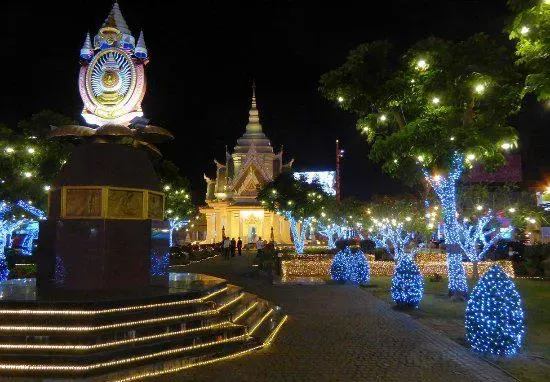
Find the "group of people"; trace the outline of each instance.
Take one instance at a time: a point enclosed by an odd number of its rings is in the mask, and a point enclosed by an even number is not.
[[[225,259],[230,259],[230,257],[235,257],[238,252],[238,256],[242,256],[242,251],[243,243],[240,237],[238,237],[237,241],[233,238],[225,237],[222,242],[222,253]],[[257,255],[260,256],[268,241],[263,240],[260,236],[256,243]]]
[[[229,237],[225,237],[223,241],[222,242],[222,252],[224,256],[225,259],[229,259],[231,257],[235,257],[235,256],[238,250],[238,256],[242,256],[242,246],[243,244],[241,238],[239,237],[237,241],[233,238],[229,239]]]

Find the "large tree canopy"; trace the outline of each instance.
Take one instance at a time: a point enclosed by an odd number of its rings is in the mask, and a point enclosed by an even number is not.
[[[189,220],[193,218],[197,212],[196,207],[192,202],[190,190],[190,184],[187,179],[180,175],[178,167],[172,162],[159,157],[154,163],[155,170],[160,178],[165,194],[165,218],[177,221]]]
[[[516,52],[518,56],[518,64],[524,65],[528,72],[525,83],[525,93],[535,93],[540,101],[550,100],[550,68],[548,64],[548,56],[550,52],[550,7],[550,1],[546,0],[509,0],[508,5],[516,14],[516,16],[508,28],[510,38],[516,40]]]
[[[416,235],[428,240],[438,222],[430,215],[423,201],[418,197],[409,194],[398,197],[382,196],[375,196],[367,205],[367,213],[364,225],[369,229],[376,229],[376,223],[383,222],[389,222],[393,224],[402,223],[407,230],[416,234]]]
[[[514,227],[522,229],[535,226],[536,224],[545,225],[550,221],[548,212],[541,207],[537,205],[536,196],[531,192],[520,189],[517,185],[511,184],[494,185],[478,184],[467,184],[460,187],[458,194],[458,210],[462,218],[468,219],[475,218],[484,214],[490,210],[494,213],[501,214],[507,218]]]
[[[294,245],[297,253],[299,254],[303,253],[306,235],[306,233],[316,216],[320,215],[326,202],[329,197],[324,191],[320,183],[316,181],[309,183],[304,178],[296,179],[292,173],[286,172],[281,174],[271,182],[266,185],[259,193],[257,198],[265,207],[286,217],[289,222]]]
[[[261,201],[264,206],[269,209],[280,213],[289,212],[297,220],[319,216],[324,205],[329,197],[324,191],[320,183],[316,182],[309,183],[303,179],[295,179],[292,173],[285,172],[281,174],[271,182],[266,185],[259,193],[257,199]]]
[[[47,192],[53,180],[71,151],[72,146],[66,142],[50,141],[46,137],[52,126],[57,126],[75,123],[71,118],[52,111],[45,110],[31,116],[29,119],[20,121],[16,128],[12,129],[6,126],[0,126],[0,155],[2,159],[0,163],[0,199],[14,202],[18,200],[30,201],[40,209],[45,210],[47,205]]]
[[[395,176],[402,176],[409,181],[412,173],[418,173],[419,164],[435,170],[447,168],[454,152],[464,154],[468,165],[482,159],[490,167],[503,162],[502,150],[511,148],[516,145],[517,135],[515,130],[507,124],[507,117],[519,110],[523,86],[522,79],[516,70],[512,55],[506,49],[483,34],[477,34],[465,41],[454,42],[433,38],[421,41],[400,55],[388,41],[378,41],[361,45],[351,52],[342,66],[323,75],[320,82],[323,95],[328,99],[338,101],[341,107],[358,115],[357,127],[372,144],[370,157],[383,165],[384,170]]]

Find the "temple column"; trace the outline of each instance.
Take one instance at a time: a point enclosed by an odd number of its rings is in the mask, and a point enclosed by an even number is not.
[[[263,211],[262,226],[262,238],[265,240],[269,241],[269,239],[271,231],[270,229],[271,227],[270,222],[271,224],[271,216],[272,212],[270,211],[265,210]]]
[[[237,239],[240,235],[240,213],[237,209],[237,211],[232,211],[231,214],[231,237]]]
[[[214,241],[215,229],[215,213],[212,211],[205,212],[207,211],[204,212],[207,224],[207,228],[206,235],[204,242],[207,243],[213,243]]]

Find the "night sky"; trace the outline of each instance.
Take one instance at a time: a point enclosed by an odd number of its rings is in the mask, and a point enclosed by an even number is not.
[[[169,129],[177,139],[161,147],[167,159],[173,160],[192,184],[195,202],[202,202],[204,190],[203,173],[214,175],[213,159],[224,160],[225,144],[231,149],[244,131],[248,116],[252,78],[256,78],[258,105],[264,130],[276,149],[284,144],[285,160],[294,158],[296,170],[334,169],[334,140],[339,137],[346,152],[342,170],[342,196],[356,196],[364,200],[374,194],[403,192],[403,185],[382,174],[378,166],[367,158],[369,148],[355,129],[353,116],[338,110],[333,103],[321,99],[317,89],[320,75],[342,63],[349,50],[362,43],[377,39],[387,39],[404,48],[418,40],[432,35],[452,39],[461,39],[481,30],[507,41],[502,29],[510,16],[503,1],[408,1],[306,2],[282,0],[173,2],[123,0],[118,3],[134,36],[143,28],[151,60],[146,69],[148,89],[143,106],[145,114],[153,123]],[[77,87],[80,48],[87,30],[94,36],[110,10],[112,1],[37,2],[7,2],[3,6],[0,39],[3,90],[0,96],[0,122],[10,125],[43,109],[52,109],[79,119],[82,106]],[[525,177],[528,185],[543,181],[543,175],[550,166],[547,144],[550,112],[531,100],[526,102],[525,111],[512,122],[519,130]]]

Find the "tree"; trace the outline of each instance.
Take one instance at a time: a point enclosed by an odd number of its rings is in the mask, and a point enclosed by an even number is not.
[[[381,41],[361,45],[350,53],[345,63],[339,68],[324,74],[321,79],[321,91],[326,98],[338,101],[341,107],[358,115],[357,127],[372,145],[370,158],[380,163],[385,172],[411,182],[421,173],[434,190],[441,204],[449,271],[449,290],[451,294],[463,295],[467,293],[467,286],[458,237],[458,222],[456,216],[456,186],[466,166],[471,166],[478,161],[483,161],[488,169],[504,162],[501,150],[515,147],[517,139],[516,131],[507,124],[507,117],[519,110],[523,86],[510,52],[481,33],[461,42],[453,42],[432,38],[419,42],[402,54],[398,54],[389,42]]]
[[[432,223],[425,223],[424,209],[420,200],[410,195],[406,195],[398,198],[384,196],[386,197],[376,197],[368,204],[367,213],[368,219],[364,224],[368,227],[369,237],[380,247],[385,248],[389,255],[393,257],[396,263],[399,263],[403,258],[407,257],[413,259],[416,254],[423,246],[422,241],[429,237],[434,227]]]
[[[470,184],[461,186],[458,193],[458,210],[465,221],[474,219],[490,210],[495,211],[496,214],[509,220],[512,227],[521,230],[531,227],[536,224],[547,224],[549,220],[547,211],[537,205],[537,201],[535,196],[532,192],[521,190],[518,185],[510,184],[493,185],[481,184]]]
[[[315,216],[319,216],[325,202],[330,198],[323,190],[322,186],[317,182],[308,183],[305,179],[295,179],[292,173],[285,172],[281,174],[271,182],[266,185],[259,193],[257,199],[260,200],[264,207],[283,215],[289,221],[294,245],[297,253],[302,254],[304,249],[306,233]]]
[[[364,206],[358,201],[352,198],[347,198],[338,203],[335,198],[328,198],[325,203],[319,217],[315,219],[317,224],[317,232],[327,238],[328,247],[332,249],[336,247],[336,241],[344,239],[349,239],[356,236],[363,237],[361,233],[362,224],[361,219],[364,210]]]
[[[500,233],[497,229],[497,227],[488,227],[489,223],[495,219],[490,209],[486,215],[478,217],[476,224],[471,224],[464,220],[460,226],[460,245],[464,253],[473,265],[473,276],[474,280],[479,279],[478,262],[482,260],[488,251],[497,241],[500,237]]]
[[[0,199],[13,202],[17,200],[29,200],[36,206],[43,210],[47,208],[47,192],[54,179],[65,162],[73,146],[69,142],[52,141],[47,139],[47,135],[53,126],[58,126],[70,124],[74,124],[73,120],[56,112],[45,110],[33,115],[28,119],[19,122],[16,129],[11,129],[5,126],[0,127],[0,153],[3,157],[0,163]]]
[[[508,4],[511,10],[515,12],[516,16],[508,28],[509,35],[510,39],[516,40],[516,53],[518,57],[517,63],[525,67],[528,72],[525,82],[525,93],[532,93],[536,95],[539,101],[545,101],[550,100],[550,70],[547,57],[550,51],[550,42],[547,37],[550,30],[550,2],[543,0],[509,0]]]
[[[498,265],[494,265],[481,278],[473,289],[467,304],[465,315],[466,338],[473,350],[478,352],[499,355],[513,355],[520,350],[525,330],[524,321],[524,313],[521,303],[521,298],[514,284]]]
[[[9,275],[9,270],[5,254],[5,250],[7,243],[8,236],[14,231],[24,224],[25,219],[10,219],[8,215],[13,209],[13,205],[2,201],[0,204],[0,282],[6,281]]]
[[[164,209],[165,218],[169,224],[169,245],[173,247],[174,241],[174,232],[182,228],[195,218],[197,212],[197,208],[192,202],[190,191],[190,185],[187,179],[183,177],[179,174],[179,168],[173,162],[159,158],[154,163],[155,169],[161,180],[165,196],[165,211]]]

